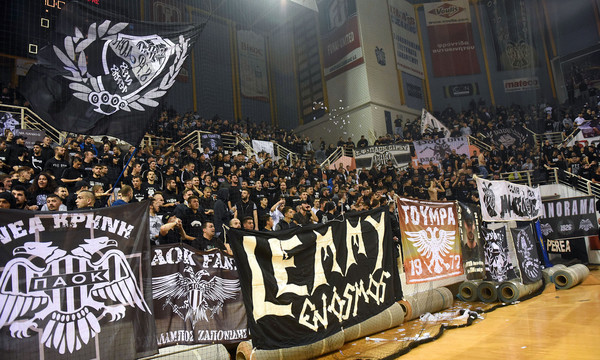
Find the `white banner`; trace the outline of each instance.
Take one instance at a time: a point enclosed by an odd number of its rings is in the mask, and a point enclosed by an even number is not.
[[[239,63],[241,90],[242,95],[246,97],[265,101],[269,100],[268,90],[267,73],[266,54],[265,41],[263,36],[251,31],[243,30],[237,31]]]
[[[536,90],[540,88],[539,79],[535,77],[528,77],[509,79],[503,81],[504,88],[505,92],[515,92],[531,90]]]
[[[468,0],[455,0],[453,1],[435,2],[423,4],[425,17],[427,26],[442,25],[458,23],[469,23],[471,22],[469,6]]]
[[[459,154],[469,155],[469,145],[467,136],[462,137],[451,137],[432,140],[414,141],[415,153],[420,163],[425,164],[432,162],[435,164],[439,164],[444,158],[446,154],[451,154],[454,149],[458,155]]]
[[[445,137],[450,137],[450,130],[426,110],[422,108],[421,127],[421,134],[428,132],[434,131],[434,129],[442,130]]]
[[[418,30],[413,5],[404,0],[390,0],[389,5],[389,9],[392,33],[395,50],[396,64],[398,69],[423,80],[424,76],[420,44],[418,36]]]
[[[542,214],[542,207],[541,194],[539,188],[533,188],[523,185],[514,184],[507,181],[490,181],[475,176],[477,184],[480,200],[483,221],[508,221],[512,220],[523,221],[527,221],[534,220]]]
[[[268,141],[256,140],[252,140],[252,147],[256,153],[263,151],[271,155],[272,158],[274,158],[274,147],[272,142]]]

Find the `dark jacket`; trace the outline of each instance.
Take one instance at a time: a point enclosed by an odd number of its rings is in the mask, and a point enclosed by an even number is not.
[[[217,199],[214,206],[214,224],[217,238],[223,231],[222,225],[228,225],[231,218],[231,214],[228,207],[227,203],[229,198],[229,190],[225,188],[222,188],[217,191]]]

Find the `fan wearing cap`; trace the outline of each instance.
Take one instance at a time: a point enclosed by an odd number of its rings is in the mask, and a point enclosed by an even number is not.
[[[23,136],[19,135],[14,137],[13,144],[9,146],[8,150],[9,152],[8,161],[11,166],[17,164],[19,156],[22,156],[23,152],[28,152],[28,148],[25,145],[25,141],[27,138]]]
[[[10,209],[15,208],[15,199],[13,195],[9,192],[5,191],[0,193],[0,208],[3,209]]]

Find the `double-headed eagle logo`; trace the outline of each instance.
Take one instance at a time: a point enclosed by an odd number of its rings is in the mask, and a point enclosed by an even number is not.
[[[208,317],[212,318],[220,313],[226,300],[235,298],[240,291],[239,279],[225,279],[216,276],[210,277],[210,275],[206,270],[202,269],[196,272],[191,266],[186,266],[184,272],[187,276],[179,272],[159,277],[153,278],[153,299],[159,299],[166,298],[163,308],[170,306],[176,314],[186,321],[190,320],[193,328],[200,320],[209,321]],[[176,303],[179,298],[184,298],[183,305],[177,305]],[[209,280],[203,279],[203,277],[209,277]],[[210,315],[207,315],[207,311],[210,311]]]
[[[14,258],[7,263],[0,277],[0,328],[8,325],[12,338],[22,338],[32,336],[31,330],[41,333],[40,342],[49,348],[54,348],[61,354],[74,352],[86,344],[101,331],[100,320],[107,317],[110,322],[120,320],[126,315],[126,306],[137,308],[145,312],[151,313],[136,282],[136,278],[123,252],[116,248],[117,242],[106,237],[84,239],[82,244],[68,252],[48,242],[27,242],[13,250]]]
[[[413,242],[419,253],[422,256],[430,258],[430,262],[426,265],[430,273],[440,274],[444,269],[448,270],[451,266],[444,261],[443,257],[448,255],[453,248],[455,237],[455,231],[448,231],[441,229],[428,227],[427,229],[414,232],[405,232],[409,241]]]

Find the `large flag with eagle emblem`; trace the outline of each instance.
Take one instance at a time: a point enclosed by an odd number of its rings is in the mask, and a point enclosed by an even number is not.
[[[456,204],[452,202],[432,201],[417,201],[404,198],[398,198],[397,203],[402,240],[402,245],[405,275],[407,283],[421,283],[460,275],[464,273],[462,264],[461,245]]]
[[[152,283],[158,347],[164,347],[180,344],[191,344],[238,343],[249,338],[245,311],[237,268],[234,259],[217,249],[206,252],[200,252],[186,244],[171,244],[153,247],[152,252],[152,268],[153,278]]]
[[[124,206],[81,212],[67,212],[61,213],[0,210],[0,348],[3,358],[26,359],[53,359],[57,358],[92,359],[136,358],[151,355],[157,352],[152,302],[147,201]]]
[[[139,22],[77,2],[65,4],[61,12],[52,43],[39,51],[37,58],[37,63],[30,69],[23,86],[23,93],[37,114],[58,129],[78,133],[93,135],[112,135],[136,146],[143,136],[148,122],[155,116],[160,107],[161,100],[173,85],[183,64],[190,53],[194,40],[200,32],[202,25],[181,25]]]

